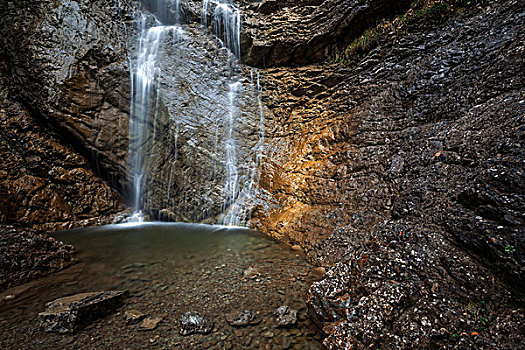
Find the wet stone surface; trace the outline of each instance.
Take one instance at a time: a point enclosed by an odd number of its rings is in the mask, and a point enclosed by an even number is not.
[[[0,293],[0,348],[11,349],[85,348],[180,349],[322,349],[320,332],[307,317],[305,302],[309,286],[320,277],[298,252],[249,230],[219,228],[210,226],[177,224],[150,225],[139,227],[128,224],[56,234],[58,239],[75,246],[79,251],[80,263],[55,275]],[[61,335],[42,331],[38,326],[38,313],[44,310],[46,303],[65,296],[100,290],[128,290],[130,294],[116,312],[94,322],[73,334]],[[209,334],[180,335],[181,321],[188,312],[198,313],[214,324]],[[283,304],[297,311],[297,324],[289,328],[280,328],[274,313]],[[242,327],[235,327],[227,321],[232,318],[250,323]],[[258,272],[251,278],[244,278],[244,272],[250,268]]]

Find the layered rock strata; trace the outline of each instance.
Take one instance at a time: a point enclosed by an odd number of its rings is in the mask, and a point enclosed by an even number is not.
[[[3,43],[0,47],[0,56],[2,60],[1,73],[4,78],[4,84],[12,97],[29,109],[33,117],[54,128],[60,135],[64,143],[70,145],[78,153],[88,159],[92,167],[96,169],[116,187],[124,171],[127,147],[129,104],[129,70],[127,57],[128,25],[132,19],[131,1],[95,2],[80,0],[76,1],[3,1],[0,5],[0,10],[3,15],[0,27]]]

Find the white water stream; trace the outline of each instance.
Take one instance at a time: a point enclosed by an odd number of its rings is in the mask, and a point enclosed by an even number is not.
[[[259,73],[254,74],[253,69],[250,83],[240,75],[241,69],[239,63],[241,52],[240,36],[241,32],[241,11],[232,4],[211,0],[204,0],[202,4],[202,23],[206,29],[210,25],[213,33],[223,46],[232,52],[228,88],[228,105],[223,116],[215,121],[214,132],[222,130],[220,146],[216,137],[215,154],[223,153],[224,159],[218,164],[223,164],[224,169],[222,214],[216,219],[219,223],[238,226],[249,225],[249,215],[255,199],[259,180],[258,168],[264,149],[264,116],[260,94]],[[144,6],[156,16],[153,24],[150,16],[140,15],[140,36],[138,50],[132,63],[131,86],[132,99],[130,109],[128,163],[131,198],[136,220],[142,221],[142,211],[147,207],[150,182],[148,171],[153,154],[157,152],[155,142],[164,136],[156,129],[163,98],[158,86],[162,73],[160,68],[167,45],[177,45],[175,38],[184,36],[184,31],[179,23],[181,16],[181,1],[169,2],[175,9],[175,14],[171,13],[165,0],[144,0]],[[246,90],[255,91],[256,99],[252,102],[257,105],[260,114],[259,127],[259,138],[247,162],[241,164],[238,155],[237,125],[243,115],[238,106],[238,97]],[[177,115],[169,115],[169,121],[176,124],[172,138],[172,145],[164,145],[165,149],[172,150],[169,170],[166,175],[165,204],[169,210],[176,202],[184,202],[188,212],[199,208],[191,208],[191,191],[185,191],[180,198],[172,198],[172,187],[176,180],[176,169],[178,158],[178,133],[181,126]],[[160,21],[174,19],[176,25],[165,25]],[[223,173],[214,169],[210,169],[213,174]],[[204,208],[201,218],[206,215],[208,209]],[[207,80],[206,72],[202,72],[202,78]],[[167,40],[169,35],[173,36],[171,43]],[[187,140],[188,144],[192,144],[193,140]]]

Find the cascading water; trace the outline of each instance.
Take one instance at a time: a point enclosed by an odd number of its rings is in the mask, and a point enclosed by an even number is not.
[[[139,44],[139,53],[131,75],[131,93],[132,99],[130,109],[128,162],[129,162],[130,180],[132,187],[134,216],[138,221],[142,221],[143,194],[147,176],[144,164],[146,160],[148,149],[148,145],[151,136],[155,139],[156,118],[158,114],[158,104],[155,80],[159,70],[157,63],[161,44],[165,39],[166,35],[171,32],[182,32],[181,28],[174,26],[163,26],[157,21],[155,26],[147,28],[147,17],[143,15],[140,20],[141,26]]]
[[[226,180],[224,188],[225,200],[223,208],[223,211],[226,211],[228,207],[232,204],[237,197],[239,177],[238,173],[237,164],[236,148],[235,141],[233,137],[233,129],[234,127],[236,114],[235,99],[241,84],[240,82],[235,82],[230,84],[229,85],[229,97],[230,103],[226,130],[227,130],[224,143],[226,159]]]
[[[219,223],[238,226],[249,225],[249,214],[255,202],[259,176],[258,172],[264,141],[264,115],[260,98],[259,74],[252,71],[251,80],[243,77],[239,60],[241,53],[240,41],[241,25],[240,10],[230,3],[204,0],[202,10],[202,24],[211,25],[215,38],[210,41],[210,36],[191,24],[182,27],[177,25],[163,25],[162,21],[180,17],[180,2],[153,0],[143,0],[143,7],[155,14],[155,19],[150,13],[142,15],[139,45],[133,56],[132,97],[129,144],[129,178],[134,209],[138,218],[143,210],[161,219],[184,221]],[[216,43],[227,50],[219,50]],[[170,34],[175,40],[168,41]]]
[[[202,23],[206,29],[208,25],[208,11],[210,11],[211,5],[214,6],[212,24],[213,31],[222,42],[225,47],[231,50],[234,55],[240,60],[241,54],[241,46],[240,42],[241,26],[241,15],[240,10],[231,4],[218,1],[203,0],[202,15]]]
[[[251,82],[254,86],[257,92],[256,96],[259,115],[259,123],[258,127],[259,139],[252,151],[254,157],[248,167],[248,178],[244,183],[243,188],[238,190],[235,200],[225,212],[223,223],[227,225],[244,226],[249,224],[250,218],[249,216],[251,208],[257,203],[258,188],[260,177],[259,167],[264,156],[264,126],[265,122],[263,105],[261,98],[261,89],[259,72],[252,69],[251,74]],[[234,199],[230,198],[230,201]]]

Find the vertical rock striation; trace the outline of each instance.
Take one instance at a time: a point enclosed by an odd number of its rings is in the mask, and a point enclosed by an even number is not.
[[[0,23],[0,30],[3,40],[0,53],[3,62],[2,71],[6,86],[11,96],[30,109],[33,116],[45,122],[59,132],[64,141],[74,147],[76,151],[88,159],[94,168],[116,185],[124,172],[124,161],[127,148],[127,118],[129,106],[129,72],[127,57],[127,32],[126,23],[131,20],[131,1],[120,0],[107,2],[75,1],[3,1],[0,6],[3,17]]]

